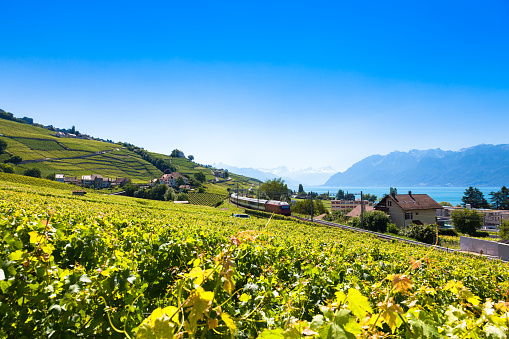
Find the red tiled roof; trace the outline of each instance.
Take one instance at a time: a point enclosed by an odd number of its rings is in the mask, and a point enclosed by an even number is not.
[[[443,207],[430,197],[426,194],[397,194],[393,196],[388,195],[382,199],[378,205],[382,206],[386,206],[386,202],[389,198],[393,201],[405,211],[414,210],[440,209],[443,209]]]

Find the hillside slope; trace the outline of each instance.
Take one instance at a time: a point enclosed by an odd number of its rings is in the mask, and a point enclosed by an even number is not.
[[[96,174],[111,178],[122,177],[129,177],[133,183],[146,183],[155,178],[162,176],[161,166],[156,167],[153,161],[147,158],[147,154],[153,159],[160,160],[169,165],[173,166],[175,170],[191,178],[196,172],[201,172],[205,175],[208,182],[204,185],[207,192],[225,194],[228,187],[236,187],[247,188],[259,181],[230,173],[231,180],[224,182],[216,183],[210,168],[203,167],[185,158],[172,158],[166,155],[143,151],[135,146],[92,140],[62,137],[57,137],[53,131],[33,125],[8,120],[0,119],[0,139],[7,144],[6,152],[0,155],[0,162],[4,162],[12,156],[19,156],[23,161],[16,166],[16,173],[21,173],[28,168],[38,168],[43,176],[59,173],[69,176],[76,176]]]
[[[324,185],[328,186],[453,186],[457,187],[472,186],[492,186],[496,187],[508,184],[509,180],[509,145],[505,144],[499,145],[489,145],[483,144],[457,151],[444,151],[439,149],[421,150],[412,150],[408,152],[393,152],[387,155],[373,155],[358,162],[344,172],[333,175]]]

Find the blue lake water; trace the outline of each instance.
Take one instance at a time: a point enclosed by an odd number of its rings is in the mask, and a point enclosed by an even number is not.
[[[439,202],[444,201],[449,202],[454,206],[461,203],[461,198],[463,197],[465,190],[469,187],[397,187],[397,192],[400,194],[407,194],[409,190],[414,194],[427,194],[436,201]],[[312,191],[320,194],[329,192],[333,196],[341,189],[346,192],[353,193],[360,193],[361,191],[365,194],[375,194],[379,199],[390,192],[390,187],[339,187],[317,186],[304,186],[304,190],[307,192]],[[484,195],[489,203],[489,193],[493,191],[499,191],[502,187],[477,187]],[[298,190],[298,186],[294,187],[290,187],[291,190]],[[355,197],[360,199],[360,196]]]

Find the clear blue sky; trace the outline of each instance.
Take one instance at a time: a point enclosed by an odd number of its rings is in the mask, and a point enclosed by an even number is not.
[[[331,166],[342,171],[366,156],[400,150],[438,148],[456,150],[482,143],[508,143],[509,109],[509,1],[337,2],[280,2],[246,1],[224,2],[34,1],[0,1],[2,28],[0,32],[0,108],[20,116],[28,116],[41,123],[67,128],[75,125],[77,129],[95,136],[133,143],[149,150],[168,154],[178,147],[201,163],[221,162],[242,167],[274,167],[283,165],[295,168]]]

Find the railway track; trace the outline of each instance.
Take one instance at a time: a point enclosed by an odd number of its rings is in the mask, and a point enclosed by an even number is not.
[[[389,241],[400,241],[405,242],[416,245],[430,247],[434,247],[438,250],[446,252],[460,252],[459,250],[428,244],[408,239],[393,236],[363,229],[358,228],[340,224],[330,222],[321,220],[315,220],[311,221],[311,219],[293,216],[291,217],[304,221],[311,222],[331,227],[342,228],[340,229],[348,230],[356,232],[365,233],[371,234],[381,239]]]

